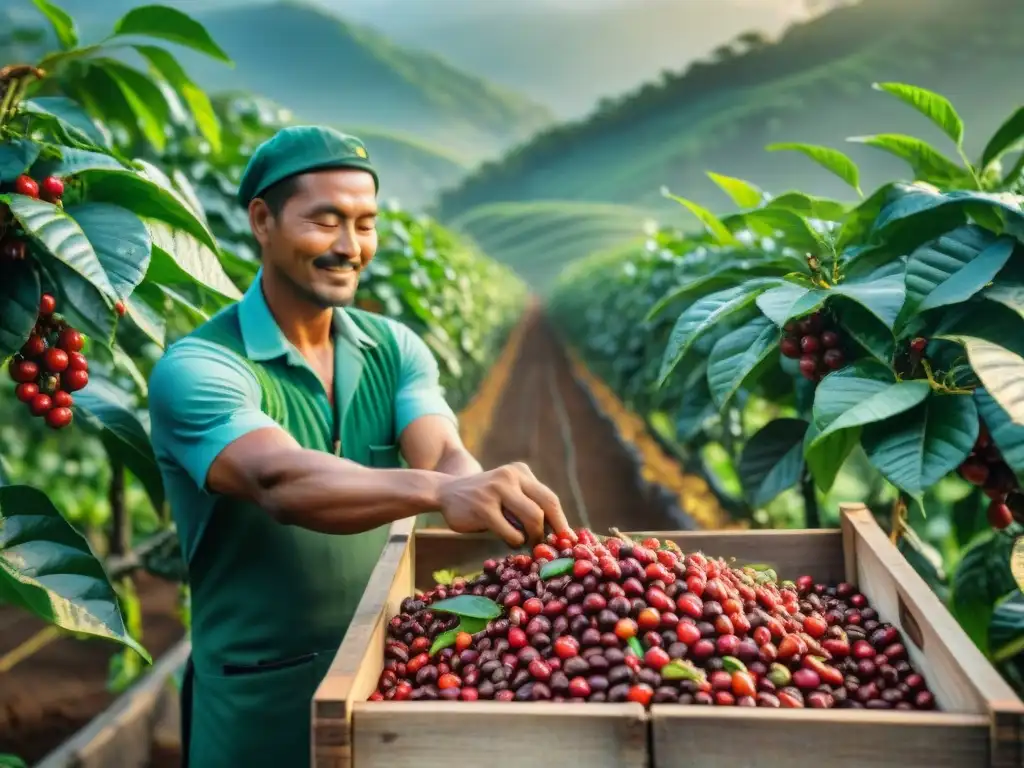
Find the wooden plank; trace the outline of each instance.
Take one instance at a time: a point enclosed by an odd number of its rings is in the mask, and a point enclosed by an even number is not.
[[[994,768],[1019,768],[1024,760],[1024,704],[970,639],[939,599],[882,531],[867,508],[860,504],[847,504],[841,510],[845,523],[855,540],[856,582],[882,617],[902,630],[912,662],[925,674],[941,710],[984,714],[991,723],[990,765]]]
[[[640,704],[579,704],[488,702],[371,702],[356,704],[354,720],[355,764],[359,768],[395,768],[414,765],[418,768],[451,768],[453,764],[476,763],[492,768],[511,768],[561,766],[586,766],[590,768],[647,768],[647,720]]]
[[[159,659],[148,674],[123,694],[108,708],[38,764],[35,768],[145,768],[149,765],[154,729],[160,717],[162,708],[170,706],[177,697],[167,689],[173,685],[172,677],[184,664],[191,650],[190,642],[186,639],[181,641]]]
[[[987,768],[988,720],[983,716],[906,712],[879,712],[867,710],[787,710],[657,705],[652,711],[652,738],[656,768],[822,768],[977,768]]]

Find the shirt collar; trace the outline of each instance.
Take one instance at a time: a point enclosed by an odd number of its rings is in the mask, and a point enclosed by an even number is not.
[[[291,363],[300,364],[302,357],[280,330],[267,304],[261,288],[262,267],[239,303],[239,322],[247,356],[253,361],[263,361],[287,355]],[[376,347],[376,342],[360,329],[345,308],[335,308],[332,328],[338,336],[360,349]]]

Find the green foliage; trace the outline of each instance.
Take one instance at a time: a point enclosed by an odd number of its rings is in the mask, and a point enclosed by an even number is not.
[[[961,161],[910,163],[916,181],[888,183],[856,203],[818,200],[812,209],[798,192],[775,198],[753,195],[754,185],[733,178],[723,183],[742,209],[720,217],[692,201],[676,198],[703,226],[697,235],[661,228],[642,249],[617,260],[597,255],[565,270],[551,302],[556,318],[590,365],[639,413],[669,415],[675,424],[675,440],[703,453],[717,446],[756,522],[780,521],[786,503],[802,497],[807,525],[817,521],[819,500],[858,479],[863,500],[877,506],[885,497],[911,503],[911,558],[940,592],[951,587],[953,609],[979,646],[990,651],[990,623],[1001,647],[1021,648],[1016,637],[1005,637],[1015,615],[1009,607],[997,614],[996,604],[1017,590],[1008,568],[1009,545],[1024,519],[1024,492],[1019,487],[1024,429],[1024,241],[1024,197],[1005,190],[1004,180],[984,173],[994,154],[1020,152],[1024,129],[1017,111],[996,133],[979,160],[971,161],[963,150],[964,125],[952,104],[941,95],[903,83],[882,83],[878,88],[928,117],[955,143]],[[992,531],[982,501],[956,473],[966,463],[987,466],[988,477],[966,477],[984,488],[997,518],[1005,501],[1016,518],[1006,531]],[[845,156],[807,145],[777,144],[769,148],[799,151],[858,189],[859,171]],[[823,358],[814,348],[834,328],[841,355]],[[907,141],[875,143],[898,153],[922,142],[909,136]],[[948,585],[933,564],[935,555],[951,576]]]

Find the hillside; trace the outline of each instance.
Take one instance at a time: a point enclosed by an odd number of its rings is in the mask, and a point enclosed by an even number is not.
[[[814,193],[846,196],[848,191],[812,164],[786,153],[765,153],[762,147],[775,141],[800,141],[840,146],[861,164],[864,187],[906,171],[900,163],[871,148],[843,143],[843,137],[882,132],[910,132],[949,148],[925,120],[897,101],[871,90],[872,81],[903,81],[938,90],[952,99],[968,123],[967,148],[976,154],[982,141],[1008,114],[1007,106],[1021,102],[1020,69],[1009,64],[1021,61],[1019,39],[1024,30],[1024,4],[1010,0],[973,0],[970,10],[958,0],[868,0],[792,28],[779,41],[716,63],[700,63],[657,84],[652,83],[587,119],[546,131],[495,164],[486,165],[441,199],[440,213],[449,220],[481,204],[523,200],[568,200],[621,203],[677,212],[658,195],[661,185],[718,209],[727,199],[704,175],[706,169],[740,177],[777,192],[796,186]]]
[[[288,0],[237,4],[219,0],[164,0],[202,22],[235,62],[234,68],[181,49],[180,59],[194,79],[209,92],[244,90],[254,91],[292,110],[300,120],[344,125],[361,125],[407,136],[415,142],[436,145],[470,161],[494,154],[527,137],[553,120],[548,110],[518,94],[460,70],[434,54],[400,46],[374,30],[347,22],[321,6]],[[140,0],[57,0],[79,21],[85,39],[95,39],[109,32],[111,23],[129,7],[145,4]],[[28,0],[0,0],[0,12],[14,10],[18,20],[30,18],[38,25],[42,18]]]

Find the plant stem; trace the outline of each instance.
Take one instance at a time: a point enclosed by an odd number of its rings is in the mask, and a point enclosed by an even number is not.
[[[801,491],[804,503],[805,517],[805,526],[810,529],[821,529],[821,524],[820,514],[816,492],[816,487],[813,479],[809,471],[805,469],[801,481]]]
[[[111,509],[111,515],[112,531],[109,550],[109,555],[123,556],[129,551],[131,544],[131,531],[129,517],[125,502],[125,479],[123,463],[111,457],[111,477],[108,496]]]

